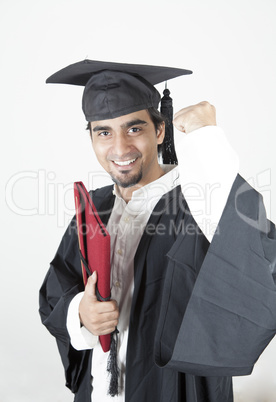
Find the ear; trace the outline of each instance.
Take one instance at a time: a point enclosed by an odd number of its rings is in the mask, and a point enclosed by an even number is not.
[[[163,120],[163,122],[159,124],[159,126],[157,130],[157,144],[159,144],[159,145],[163,143],[165,135],[165,123]]]

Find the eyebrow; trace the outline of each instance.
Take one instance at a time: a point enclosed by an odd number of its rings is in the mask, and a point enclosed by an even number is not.
[[[103,126],[97,125],[99,126],[95,126],[92,131],[94,132],[101,131],[110,131],[111,129],[111,127],[109,126]]]
[[[145,121],[140,119],[136,119],[132,120],[121,125],[121,128],[129,128],[136,125],[145,125],[149,124]]]
[[[129,128],[136,125],[145,125],[149,124],[145,121],[140,119],[136,119],[129,121],[121,125],[121,128]],[[102,126],[98,125],[94,127],[92,131],[94,132],[103,131],[108,131],[112,130],[112,127],[110,126]]]

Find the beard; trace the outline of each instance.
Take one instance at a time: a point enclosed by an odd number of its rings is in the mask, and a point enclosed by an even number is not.
[[[121,178],[113,176],[110,172],[110,174],[111,178],[115,184],[116,184],[120,187],[124,188],[128,188],[133,186],[140,182],[140,179],[141,181],[143,175],[142,172],[142,166],[140,170],[140,171],[134,175],[129,173],[129,171],[122,171],[121,174]]]

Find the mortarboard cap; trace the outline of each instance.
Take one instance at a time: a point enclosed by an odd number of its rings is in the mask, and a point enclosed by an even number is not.
[[[108,62],[90,60],[86,60],[72,64],[55,73],[46,80],[46,83],[60,83],[85,86],[82,103],[83,111],[87,121],[92,121],[110,119],[148,108],[153,107],[157,109],[161,98],[159,92],[155,89],[154,85],[182,75],[192,74],[192,71],[178,68],[145,65]]]

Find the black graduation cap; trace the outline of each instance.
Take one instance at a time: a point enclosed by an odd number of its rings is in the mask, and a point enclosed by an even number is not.
[[[161,98],[159,92],[155,89],[154,85],[182,75],[192,74],[192,71],[184,69],[158,66],[120,63],[98,61],[85,59],[85,60],[70,65],[55,73],[46,80],[46,83],[60,83],[85,86],[82,102],[82,107],[87,121],[93,121],[111,119],[137,111],[153,107],[157,109]],[[163,111],[168,114],[169,120],[167,125],[172,131],[171,117],[172,119],[172,101],[168,96],[168,92],[165,93]],[[168,135],[173,139],[173,132]],[[166,135],[168,139],[167,131]]]

